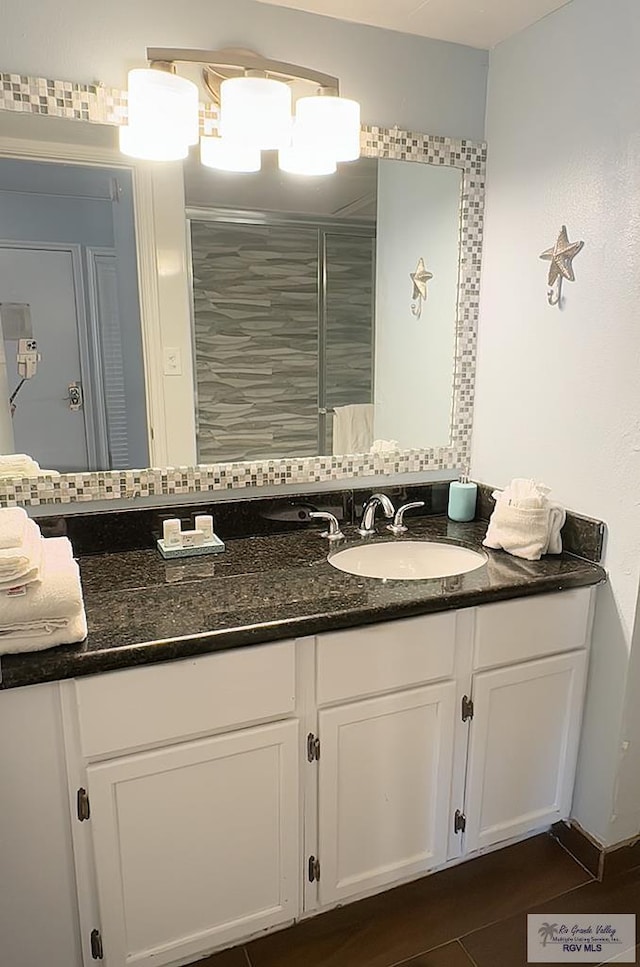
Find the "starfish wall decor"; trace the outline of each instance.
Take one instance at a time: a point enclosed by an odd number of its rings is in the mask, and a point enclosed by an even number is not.
[[[416,270],[410,276],[413,286],[411,309],[412,314],[419,319],[421,315],[423,302],[426,301],[428,295],[427,286],[428,282],[433,278],[433,274],[427,270],[423,258],[419,258]]]
[[[584,245],[583,241],[570,243],[568,239],[567,228],[563,225],[554,246],[544,252],[539,256],[543,260],[551,261],[548,276],[548,282],[549,288],[547,296],[550,305],[559,305],[561,301],[562,280],[575,281],[575,277],[572,264],[574,257],[580,252]]]

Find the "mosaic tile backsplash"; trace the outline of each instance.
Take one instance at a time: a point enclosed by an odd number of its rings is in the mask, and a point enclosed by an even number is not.
[[[0,506],[58,504],[120,498],[136,499],[160,495],[165,496],[281,484],[304,484],[377,475],[464,469],[468,467],[473,411],[477,327],[483,224],[486,144],[418,134],[373,126],[362,129],[362,155],[458,167],[464,171],[461,211],[461,250],[451,437],[449,446],[424,450],[372,455],[295,458],[193,467],[86,473],[18,480],[0,479]],[[106,87],[0,72],[0,110],[79,120],[92,123],[119,125],[126,122],[126,93]],[[212,111],[209,105],[200,111],[204,121],[211,118]]]

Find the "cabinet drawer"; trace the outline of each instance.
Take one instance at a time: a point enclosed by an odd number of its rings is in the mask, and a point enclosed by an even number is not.
[[[83,755],[90,757],[169,741],[288,714],[295,709],[295,646],[293,640],[278,643],[223,652],[196,658],[80,679],[75,682]]]
[[[384,692],[451,677],[454,669],[456,616],[453,612],[394,621],[322,635],[318,638],[317,659],[317,699],[319,705]]]
[[[532,597],[477,607],[474,654],[474,668],[479,669],[514,663],[546,655],[583,648],[587,641],[591,590],[587,588]]]

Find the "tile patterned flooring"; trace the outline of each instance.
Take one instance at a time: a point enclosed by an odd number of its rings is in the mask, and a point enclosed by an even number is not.
[[[194,967],[526,967],[526,913],[635,913],[640,921],[640,866],[619,875],[607,876],[604,883],[597,882],[552,837],[542,834],[518,844],[381,894],[337,909],[249,943],[199,961]]]

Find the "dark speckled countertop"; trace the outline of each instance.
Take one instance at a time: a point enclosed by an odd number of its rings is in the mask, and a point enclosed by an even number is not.
[[[386,620],[484,604],[516,597],[597,584],[606,579],[601,566],[568,554],[549,556],[538,562],[526,562],[502,552],[489,552],[486,565],[464,575],[448,578],[410,581],[363,578],[338,571],[327,563],[328,542],[318,536],[318,531],[304,530],[283,534],[230,540],[223,555],[167,562],[153,549],[96,554],[79,559],[89,627],[89,639],[82,644],[0,658],[2,689],[103,672],[226,649]],[[483,520],[460,525],[438,516],[413,519],[407,538],[449,540],[479,549],[487,525]],[[356,539],[355,530],[347,528],[347,538]]]

